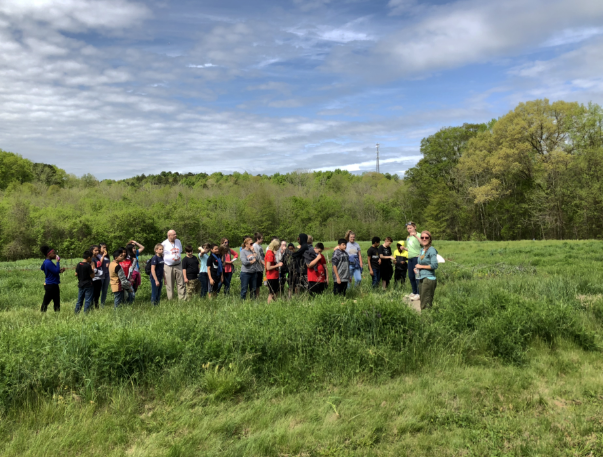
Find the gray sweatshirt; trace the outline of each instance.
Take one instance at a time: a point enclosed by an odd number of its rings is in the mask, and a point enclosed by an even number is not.
[[[240,258],[242,266],[241,267],[241,273],[253,273],[257,271],[255,266],[258,262],[251,264],[250,260],[256,259],[256,256],[254,252],[251,252],[246,249],[241,250]]]

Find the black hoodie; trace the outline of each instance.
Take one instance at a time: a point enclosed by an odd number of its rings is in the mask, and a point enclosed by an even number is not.
[[[300,247],[297,251],[292,254],[293,259],[298,260],[303,259],[304,255],[304,253],[308,250],[308,246],[307,241],[309,236],[303,233],[300,233],[298,238],[299,238]]]

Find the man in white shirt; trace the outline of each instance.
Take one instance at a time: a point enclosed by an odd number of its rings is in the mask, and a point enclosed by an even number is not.
[[[177,285],[178,295],[179,300],[185,299],[186,292],[182,266],[182,255],[183,251],[181,242],[177,238],[176,230],[169,230],[167,233],[167,238],[162,244],[164,251],[164,267],[167,295],[167,299],[170,300],[173,298],[173,291],[174,285]]]

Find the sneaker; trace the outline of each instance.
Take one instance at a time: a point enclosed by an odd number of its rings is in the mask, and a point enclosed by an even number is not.
[[[415,300],[420,300],[420,296],[419,294],[415,294],[414,297]]]

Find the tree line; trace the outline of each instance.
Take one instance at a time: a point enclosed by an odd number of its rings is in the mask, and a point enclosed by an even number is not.
[[[91,173],[78,178],[53,165],[34,163],[16,154],[0,151],[0,255],[5,261],[38,256],[38,246],[46,242],[57,248],[62,255],[75,256],[90,245],[101,242],[116,247],[133,238],[149,246],[163,239],[168,229],[175,228],[184,243],[217,240],[224,235],[235,242],[256,231],[294,241],[300,232],[312,234],[316,240],[336,240],[348,229],[354,229],[359,239],[366,240],[376,236],[405,239],[404,223],[413,219],[421,229],[429,229],[436,238],[456,240],[571,239],[601,237],[603,226],[603,111],[599,105],[536,100],[521,104],[501,118],[486,123],[444,128],[421,141],[422,159],[401,178],[396,175],[372,173],[357,175],[341,170],[322,172],[300,171],[274,175],[183,173],[162,172],[156,175],[142,175],[122,180],[97,180]]]

